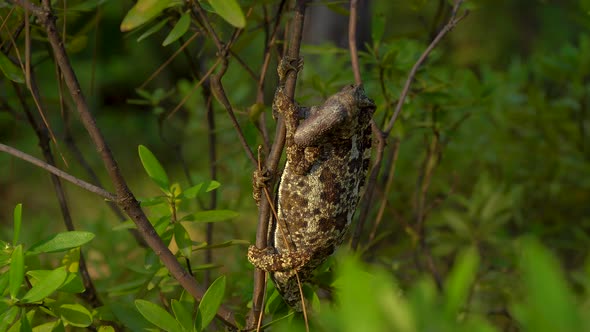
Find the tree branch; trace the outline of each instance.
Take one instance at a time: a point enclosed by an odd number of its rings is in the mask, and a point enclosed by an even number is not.
[[[113,194],[101,188],[77,178],[45,162],[19,150],[0,143],[0,151],[5,152],[18,158],[24,160],[66,180],[82,188],[98,195],[110,201],[116,201],[117,197]]]
[[[300,49],[306,9],[308,0],[298,0],[296,4],[295,11],[289,43],[288,56],[292,58],[299,58]],[[275,138],[268,157],[265,164],[266,169],[273,175],[273,180],[269,187],[273,188],[278,176],[276,172],[285,141],[285,126],[282,117],[279,117],[275,133]],[[265,272],[259,269],[255,269],[254,276],[253,305],[249,317],[248,327],[255,326],[258,322],[262,309],[265,287]],[[256,246],[259,248],[265,248],[267,244],[268,226],[270,214],[270,203],[264,195],[261,195],[259,210],[259,216],[256,237]],[[290,98],[294,98],[297,75],[296,71],[289,71],[286,82],[285,91]]]
[[[56,29],[55,20],[48,1],[44,2],[42,9],[25,0],[15,0],[16,3],[31,10],[45,29],[47,33],[48,40],[54,53],[55,60],[63,73],[66,84],[77,108],[81,120],[98,151],[116,191],[116,198],[119,205],[134,222],[147,243],[151,247],[171,273],[188,293],[200,302],[205,291],[187,271],[183,268],[174,255],[158,235],[141,208],[138,201],[130,190],[107,143],[98,127],[86,101],[79,83],[70,63],[62,41]],[[235,319],[232,311],[223,306],[217,311],[217,316],[230,326],[235,328]]]

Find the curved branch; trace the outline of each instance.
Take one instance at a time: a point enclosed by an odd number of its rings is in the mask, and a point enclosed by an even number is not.
[[[84,96],[76,75],[71,65],[63,43],[56,28],[55,20],[48,1],[44,1],[43,8],[38,7],[25,0],[14,0],[18,5],[28,8],[34,13],[41,25],[45,28],[49,42],[54,53],[54,57],[64,76],[65,81],[71,96],[77,108],[81,121],[89,134],[101,157],[111,180],[116,190],[116,198],[119,205],[134,222],[138,230],[152,249],[174,277],[189,294],[200,301],[205,291],[177,260],[175,256],[158,235],[140,206],[137,200],[129,188],[107,143],[97,125]],[[228,326],[235,328],[235,320],[233,312],[222,305],[217,312],[217,316]]]

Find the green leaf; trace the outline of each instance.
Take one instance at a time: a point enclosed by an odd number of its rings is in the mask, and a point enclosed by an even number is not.
[[[119,321],[130,331],[148,331],[153,330],[153,325],[146,320],[138,311],[133,304],[123,300],[119,301],[114,301],[110,304],[112,313],[114,314],[118,321]]]
[[[171,307],[176,319],[180,324],[184,331],[193,331],[192,325],[193,327],[193,320],[191,316],[192,304],[188,302],[182,302],[172,298],[171,303]]]
[[[5,291],[9,284],[10,274],[6,272],[0,274],[0,294],[4,294]],[[1,312],[1,308],[0,310]]]
[[[179,250],[184,257],[190,257],[192,249],[192,242],[189,234],[185,228],[183,227],[181,223],[174,223],[174,237]]]
[[[8,310],[1,314],[0,315],[0,331],[7,331],[9,326],[11,326],[16,318],[19,312],[19,308],[15,306],[11,306]]]
[[[168,202],[166,197],[164,196],[158,196],[154,197],[145,199],[141,199],[140,204],[142,207],[146,207],[153,206],[160,204],[167,204]]]
[[[179,198],[186,198],[190,199],[195,197],[202,192],[209,192],[220,187],[221,185],[219,182],[212,180],[208,182],[203,182],[193,186],[189,188],[182,192],[179,196]]]
[[[20,238],[21,227],[22,223],[22,204],[20,203],[15,206],[13,215],[14,215],[13,219],[14,221],[13,242],[13,246],[16,246]]]
[[[478,271],[479,260],[479,256],[476,249],[471,247],[460,254],[456,261],[456,262],[445,283],[446,313],[451,317],[455,317],[466,301],[470,289]]]
[[[71,293],[82,293],[85,289],[81,277],[76,273],[68,273],[65,281],[58,290],[61,291]],[[52,270],[30,270],[25,273],[31,278],[31,283],[34,285],[43,279],[47,277]]]
[[[9,292],[12,298],[16,298],[24,279],[24,257],[22,249],[22,245],[17,245],[14,249],[11,256],[11,260],[9,274]]]
[[[32,332],[32,329],[30,323],[29,318],[26,311],[27,310],[26,308],[22,308],[21,312],[20,325],[20,331],[18,332]]]
[[[524,305],[517,310],[513,310],[517,319],[522,326],[522,331],[580,331],[585,330],[581,325],[574,295],[567,283],[562,268],[556,258],[535,239],[527,238],[522,241],[522,256],[520,260],[520,266],[525,294]]]
[[[59,307],[59,313],[62,320],[68,324],[73,326],[80,327],[86,327],[92,325],[93,318],[91,313],[83,306],[79,304],[64,304]]]
[[[171,0],[138,0],[134,6],[128,11],[121,24],[120,29],[123,33],[134,29],[158,16],[161,12],[174,2]]]
[[[25,81],[24,75],[22,70],[11,61],[4,53],[0,52],[0,69],[7,78],[12,81],[16,83],[24,83]]]
[[[166,46],[174,42],[184,35],[188,31],[190,24],[190,19],[191,19],[189,10],[180,17],[180,18],[168,35],[163,42],[161,46]]]
[[[151,323],[166,331],[176,332],[177,331],[182,331],[182,328],[176,320],[165,310],[159,306],[151,302],[141,299],[135,301],[136,307],[141,314]]]
[[[219,276],[211,285],[205,293],[199,305],[197,314],[197,318],[195,322],[195,326],[198,331],[203,331],[204,328],[208,326],[213,319],[222,302],[225,290],[226,282],[225,276]]]
[[[210,4],[217,14],[221,16],[227,22],[237,28],[244,28],[246,23],[244,15],[242,10],[236,0],[209,0]]]
[[[146,147],[141,144],[138,148],[140,158],[144,168],[149,176],[163,191],[167,193],[170,185],[168,177],[164,169],[160,163],[150,150]]]
[[[49,296],[55,291],[60,288],[66,279],[67,273],[65,267],[60,267],[54,270],[53,270],[43,279],[39,280],[39,282],[32,287],[24,296],[21,301],[25,303],[37,302]]]
[[[73,248],[78,247],[91,241],[95,236],[93,233],[80,231],[72,231],[68,232],[64,232],[55,234],[35,244],[27,251],[27,255],[33,255],[41,253],[48,253],[65,251]]]
[[[168,22],[170,18],[168,17],[162,20],[158,23],[154,25],[140,36],[140,37],[137,38],[137,42],[140,42],[153,34],[157,32]]]
[[[100,332],[115,332],[115,330],[112,326],[108,325],[102,325],[104,326],[100,326],[97,331]]]
[[[187,215],[180,220],[181,221],[207,222],[216,222],[223,221],[237,217],[239,215],[237,212],[230,210],[211,210],[207,211],[202,211]]]

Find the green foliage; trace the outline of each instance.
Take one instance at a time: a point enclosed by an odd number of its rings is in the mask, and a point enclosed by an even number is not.
[[[199,332],[204,330],[214,318],[217,311],[223,300],[226,286],[226,280],[225,276],[221,276],[213,282],[209,288],[204,295],[199,305],[195,322],[195,329]]]
[[[23,73],[21,69],[12,63],[7,56],[0,52],[0,69],[5,76],[12,81],[16,83],[24,83],[25,81]]]
[[[313,282],[302,286],[309,305],[312,331],[590,331],[588,312],[590,301],[590,220],[589,87],[590,67],[589,0],[566,2],[498,1],[465,1],[463,7],[473,10],[434,50],[417,73],[398,120],[390,133],[358,256],[338,255],[316,271]],[[222,302],[229,305],[242,325],[252,296],[252,270],[245,258],[245,247],[254,238],[256,214],[252,196],[251,171],[227,114],[211,94],[209,80],[197,85],[204,75],[220,73],[217,49],[193,6],[199,3],[222,44],[233,40],[222,84],[251,150],[264,143],[258,128],[265,121],[271,139],[274,126],[270,113],[277,54],[291,46],[281,39],[293,13],[285,12],[271,41],[279,1],[212,0],[208,1],[142,0],[120,5],[104,0],[52,1],[57,25],[83,90],[131,188],[142,196],[140,203],[157,234],[198,281],[213,280],[199,304],[187,294],[151,250],[138,247],[127,232],[137,226],[130,220],[117,224],[96,197],[88,197],[67,184],[67,195],[78,232],[63,232],[46,175],[41,170],[21,169],[19,162],[0,153],[0,194],[0,274],[0,331],[132,330],[201,331],[221,329],[214,316]],[[55,65],[44,30],[29,16],[30,28],[25,29],[25,12],[17,5],[0,0],[0,72],[0,141],[33,153],[37,145],[20,111],[30,107],[35,118],[39,106],[56,137],[55,150],[59,168],[86,178],[68,145],[61,140],[69,127],[88,164],[100,171],[102,165],[71,112],[76,109],[55,74]],[[374,120],[381,127],[390,120],[410,69],[446,20],[452,1],[372,1],[368,17],[358,20],[361,74],[365,88],[378,105]],[[309,44],[304,41],[300,51],[306,61],[297,83],[297,102],[313,106],[353,80],[349,51],[335,43]],[[269,282],[263,323],[271,331],[303,330],[303,317],[289,309]],[[83,293],[87,291],[80,268],[83,253],[102,305],[92,306]],[[38,82],[41,100],[33,100],[25,83],[25,51],[30,47],[31,77]],[[258,89],[265,47],[270,44],[271,58],[262,91]],[[316,2],[310,10],[324,5],[347,20],[348,8],[338,3]],[[206,150],[212,132],[217,136],[217,161],[209,161]],[[311,36],[323,29],[308,15]],[[206,113],[215,119],[216,127],[209,130]],[[213,240],[206,239],[206,228],[213,229]],[[193,34],[197,36],[181,50],[180,46]],[[208,180],[215,166],[215,178],[224,183]]]
[[[209,0],[209,3],[216,13],[222,17],[226,21],[235,27],[240,28],[244,28],[246,24],[246,21],[243,13],[237,1],[235,0]]]

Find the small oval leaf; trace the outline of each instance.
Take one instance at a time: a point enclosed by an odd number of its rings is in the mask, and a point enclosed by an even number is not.
[[[184,35],[188,31],[190,24],[190,12],[187,12],[183,14],[165,39],[162,44],[162,46],[166,46],[174,42]]]
[[[22,245],[18,245],[13,251],[11,256],[11,260],[9,272],[9,292],[12,298],[16,298],[20,289],[22,283],[24,279],[24,257],[22,249]]]
[[[164,192],[168,192],[169,188],[169,180],[167,175],[164,169],[158,160],[154,155],[146,146],[140,145],[138,148],[140,158],[144,168],[149,176]]]
[[[92,314],[83,306],[79,304],[64,304],[59,307],[59,313],[62,320],[70,325],[78,327],[85,327],[90,326],[93,320]]]
[[[32,287],[24,296],[21,301],[25,303],[37,302],[41,300],[50,295],[60,287],[64,282],[66,280],[67,274],[65,267],[60,267],[54,270],[53,270],[43,279],[39,280],[39,282]]]
[[[222,302],[225,290],[226,282],[225,276],[221,276],[215,280],[207,290],[204,295],[199,305],[197,314],[197,318],[195,322],[196,327],[197,331],[203,331],[204,328],[208,326],[213,319]]]
[[[237,28],[244,28],[246,23],[244,14],[241,8],[236,0],[209,0],[210,4],[217,14],[221,16],[227,22]]]
[[[56,234],[35,244],[27,251],[27,255],[32,255],[40,253],[46,253],[59,252],[71,249],[72,248],[78,247],[91,241],[95,236],[93,233],[80,231],[71,231],[69,232],[64,232]]]
[[[174,332],[178,331],[182,331],[182,329],[178,322],[165,310],[159,306],[151,302],[141,299],[135,301],[136,307],[141,314],[151,323],[166,331],[170,331]]]

